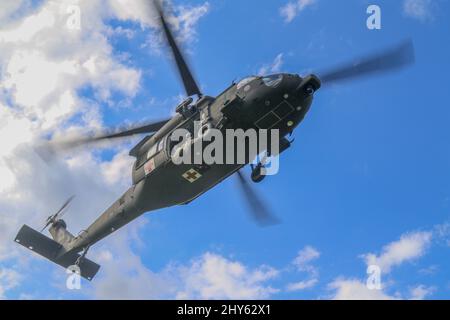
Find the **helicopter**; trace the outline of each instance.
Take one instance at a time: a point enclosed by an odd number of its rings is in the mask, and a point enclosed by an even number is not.
[[[48,217],[40,233],[25,224],[16,235],[15,242],[65,268],[76,266],[81,277],[91,281],[101,266],[86,257],[90,247],[145,213],[174,206],[188,204],[231,176],[237,176],[237,181],[255,220],[263,225],[273,224],[278,220],[267,208],[263,200],[256,192],[242,171],[245,166],[251,165],[252,172],[250,178],[252,182],[259,183],[265,178],[264,171],[267,157],[278,156],[290,148],[294,142],[288,139],[306,116],[319,89],[341,81],[346,81],[397,70],[412,64],[415,60],[413,43],[410,39],[377,54],[363,57],[321,73],[320,77],[314,74],[303,75],[284,73],[247,77],[232,84],[216,97],[204,95],[194,77],[168,20],[165,6],[158,1],[152,1],[162,32],[170,50],[186,94],[186,99],[177,106],[175,115],[169,118],[128,128],[120,131],[111,130],[92,137],[80,137],[58,143],[61,148],[72,148],[92,143],[140,135],[146,135],[129,153],[135,160],[132,170],[132,186],[86,229],[75,236],[67,230],[67,226],[62,218],[74,197],[69,198],[56,213]],[[202,133],[213,129],[222,132],[229,130],[253,130],[260,132],[267,130],[277,130],[276,143],[279,147],[274,149],[266,144],[264,149],[265,155],[256,162],[248,152],[243,163],[175,163],[173,155],[189,149],[183,147],[192,145],[193,139],[187,139],[181,147],[171,139],[176,131],[181,129],[192,135],[197,123]],[[50,238],[42,233],[49,227]],[[231,152],[225,147],[224,152]]]

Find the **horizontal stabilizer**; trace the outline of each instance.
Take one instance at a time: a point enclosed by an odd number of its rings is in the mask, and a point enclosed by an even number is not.
[[[67,269],[68,268],[76,264],[76,262],[80,256],[77,252],[69,253],[59,256],[60,252],[62,249],[62,245],[40,233],[31,228],[26,225],[24,225],[20,230],[16,237],[15,241],[25,247],[35,252],[53,262]],[[89,281],[92,280],[99,270],[100,266],[87,258],[83,258],[79,265],[81,276]]]

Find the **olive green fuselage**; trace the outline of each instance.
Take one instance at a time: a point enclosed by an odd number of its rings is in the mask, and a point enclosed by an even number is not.
[[[205,127],[217,129],[224,133],[228,129],[255,129],[256,131],[278,129],[280,139],[291,133],[303,119],[311,106],[314,91],[320,88],[320,81],[314,75],[303,78],[296,75],[284,74],[265,77],[251,77],[231,86],[216,98],[204,96],[183,112],[178,113],[162,128],[152,136],[146,137],[129,153],[137,158],[132,171],[133,186],[128,190],[91,225],[82,233],[64,246],[67,251],[79,251],[97,242],[144,213],[177,205],[187,204],[215,186],[253,160],[248,158],[245,164],[175,164],[172,158],[174,145],[170,138],[177,129],[185,129],[193,135],[195,121]],[[197,176],[189,177],[189,172],[196,172]]]

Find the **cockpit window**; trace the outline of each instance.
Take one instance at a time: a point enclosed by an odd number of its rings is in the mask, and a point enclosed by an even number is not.
[[[277,87],[281,82],[283,78],[283,76],[282,74],[278,74],[276,75],[272,75],[264,77],[263,80],[264,84],[270,87]]]
[[[256,77],[248,77],[240,81],[237,85],[237,89],[239,90],[254,80],[258,78]]]

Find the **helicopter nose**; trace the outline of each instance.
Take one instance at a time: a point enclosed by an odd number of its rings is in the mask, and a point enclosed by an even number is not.
[[[312,74],[300,79],[302,80],[300,82],[298,85],[295,90],[297,95],[306,97],[311,96],[318,90],[321,88],[321,81],[316,75]]]
[[[315,92],[321,88],[321,80],[316,75],[309,75],[304,77],[294,74],[285,74],[284,79],[280,86],[280,93],[284,93],[280,104],[277,104],[272,111],[279,117],[280,121],[278,125],[279,129],[284,133],[287,132],[291,132],[297,127],[307,114],[309,110],[313,100]]]

